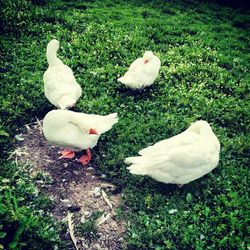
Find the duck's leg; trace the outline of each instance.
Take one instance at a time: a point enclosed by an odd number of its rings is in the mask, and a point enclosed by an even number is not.
[[[88,155],[84,155],[79,158],[78,162],[82,163],[83,165],[87,165],[91,159],[91,153],[90,149],[88,149],[86,150],[87,154]]]
[[[75,157],[75,152],[72,152],[74,151],[63,149],[65,150],[61,150],[59,153],[62,155],[58,158],[61,159],[62,158],[71,159]]]
[[[89,148],[87,150],[86,148],[87,155],[84,155],[79,158],[78,162],[82,163],[83,165],[87,165],[91,159],[91,152]],[[96,135],[98,134],[96,129],[92,128],[90,128],[89,132],[90,136],[92,134],[96,134]]]

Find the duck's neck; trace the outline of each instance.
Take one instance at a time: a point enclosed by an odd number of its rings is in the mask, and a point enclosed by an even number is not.
[[[54,66],[62,64],[62,62],[57,56],[57,49],[49,48],[48,48],[46,53],[47,59],[49,66]]]

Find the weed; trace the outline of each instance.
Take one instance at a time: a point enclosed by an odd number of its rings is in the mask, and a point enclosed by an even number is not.
[[[92,213],[88,220],[84,222],[79,224],[78,227],[78,231],[80,235],[91,240],[97,236],[97,228],[96,221],[102,214],[102,212],[98,211],[96,211]]]

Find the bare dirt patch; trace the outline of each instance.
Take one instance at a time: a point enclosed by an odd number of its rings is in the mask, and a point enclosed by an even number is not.
[[[118,219],[116,215],[115,210],[119,205],[122,194],[116,192],[116,187],[100,178],[94,175],[94,167],[90,162],[86,167],[77,162],[77,156],[74,160],[59,159],[59,152],[61,148],[52,146],[47,142],[43,135],[41,130],[42,124],[38,121],[37,123],[26,125],[26,132],[22,133],[18,138],[18,144],[13,156],[18,163],[29,164],[32,166],[31,175],[34,177],[41,173],[50,181],[36,180],[37,186],[51,198],[55,204],[52,214],[56,219],[64,221],[68,228],[68,214],[72,215],[72,221],[74,228],[74,234],[77,240],[77,249],[99,249],[106,250],[110,249],[115,250],[124,248],[124,244],[123,235],[125,231],[125,227],[124,222]],[[97,232],[94,237],[82,237],[77,230],[77,226],[81,222],[86,222],[94,211],[102,211],[102,216],[97,219]],[[72,241],[69,228],[63,237],[67,242],[70,250],[74,248]]]

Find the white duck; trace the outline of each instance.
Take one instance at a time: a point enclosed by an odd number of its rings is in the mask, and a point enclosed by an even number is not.
[[[90,148],[95,147],[101,134],[102,134],[111,129],[114,124],[118,122],[117,112],[106,116],[88,114],[75,112],[67,110],[51,110],[45,117],[43,121],[43,132],[46,139],[52,144],[63,147],[68,149],[61,151],[62,156],[59,158],[72,158],[76,155],[73,151],[87,150],[87,155],[83,155],[79,160],[85,166],[91,159],[91,155]]]
[[[59,48],[59,40],[54,39],[48,42],[46,55],[49,66],[43,76],[44,84],[45,95],[48,100],[59,109],[67,109],[75,105],[75,104],[81,95],[82,94],[82,90],[80,86],[76,81],[73,73],[70,67],[64,64],[57,56],[57,51]]]
[[[154,81],[158,75],[160,69],[161,63],[158,57],[154,55],[151,51],[146,51],[143,56],[142,58],[139,58],[134,61],[130,66],[128,70],[125,74],[125,75],[117,79],[131,89],[139,89],[148,86],[152,85]]]
[[[181,133],[168,139],[164,140],[144,149],[139,152],[140,156],[126,158],[124,163],[131,164],[128,168],[131,174],[145,175],[149,176],[157,181],[168,184],[169,183],[181,185],[188,183],[203,176],[213,170],[217,165],[219,161],[220,144],[217,138],[213,132],[209,124],[205,121],[200,120],[192,124],[188,129]]]

